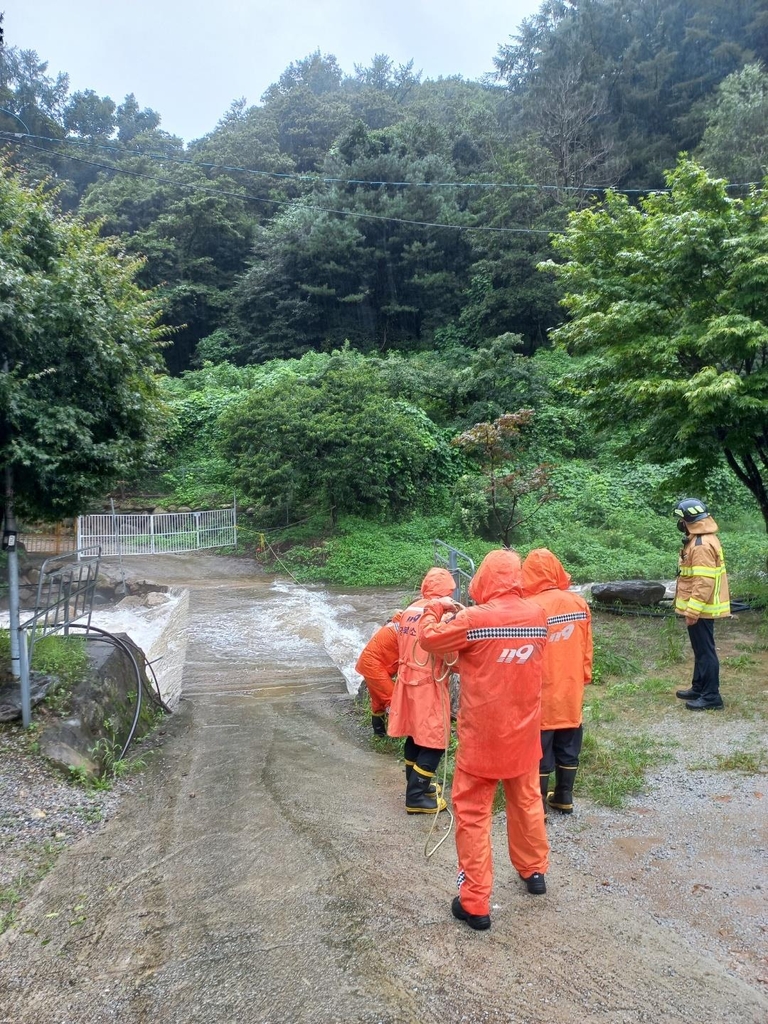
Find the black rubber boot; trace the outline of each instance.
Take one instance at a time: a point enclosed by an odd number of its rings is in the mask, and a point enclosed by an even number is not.
[[[433,814],[447,809],[446,801],[437,793],[434,773],[426,772],[415,764],[412,768],[406,791],[406,811],[410,814],[424,813]]]
[[[410,781],[415,764],[413,761],[405,760],[405,772],[407,785]],[[442,793],[442,786],[435,780],[433,780],[430,785],[429,790],[432,793]]]
[[[457,895],[452,901],[451,910],[454,917],[465,922],[475,930],[488,930],[491,926],[491,919],[489,915],[473,915],[464,910]]]
[[[371,722],[373,733],[377,736],[382,737],[386,737],[387,733],[386,728],[385,717],[383,713],[376,714],[372,713],[371,716]]]
[[[573,812],[573,785],[578,769],[577,767],[566,767],[557,765],[556,770],[556,782],[554,791],[547,799],[549,807],[568,814]]]
[[[548,805],[547,801],[548,797],[548,789],[550,773],[545,774],[541,773],[540,776],[540,787],[544,812],[545,822],[547,819],[547,811]]]

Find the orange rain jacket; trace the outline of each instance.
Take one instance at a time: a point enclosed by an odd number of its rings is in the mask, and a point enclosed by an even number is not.
[[[403,612],[398,611],[385,625],[377,630],[365,646],[358,659],[355,669],[364,679],[369,691],[372,713],[381,713],[389,706],[393,690],[393,677],[397,674],[399,661],[398,624]]]
[[[714,519],[710,516],[702,520],[687,525],[687,534],[679,557],[675,604],[675,613],[697,620],[701,618],[713,619],[730,615],[729,589],[722,547],[717,537],[718,527]]]
[[[545,547],[530,552],[522,564],[523,594],[542,606],[546,612],[549,630],[543,665],[541,730],[577,728],[582,724],[583,687],[590,683],[592,675],[593,647],[590,610],[586,600],[569,589],[571,578],[555,555]]]
[[[426,605],[430,599],[450,596],[455,591],[455,581],[447,569],[433,568],[427,572],[421,587],[422,600],[414,602],[402,613],[398,627],[399,651],[399,670],[390,705],[388,732],[390,736],[410,736],[417,745],[434,749],[447,749],[450,735],[450,698],[447,677],[448,672],[442,659],[431,659],[417,641],[417,626]]]
[[[547,616],[542,607],[521,597],[521,568],[519,556],[510,550],[495,550],[486,555],[470,585],[469,595],[477,603],[440,622],[444,609],[438,602],[427,603],[418,626],[419,641],[425,650],[437,653],[458,651],[457,670],[461,679],[460,704],[457,725],[459,743],[456,764],[466,773],[486,779],[511,779],[537,768],[541,755],[540,732],[540,707],[543,653],[547,638]]]

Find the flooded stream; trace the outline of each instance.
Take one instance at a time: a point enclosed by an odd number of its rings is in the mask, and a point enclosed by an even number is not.
[[[155,608],[131,606],[132,598],[113,609],[94,614],[94,623],[106,629],[126,632],[154,659],[163,690],[173,701],[182,695],[204,699],[207,694],[275,692],[317,687],[356,694],[361,679],[353,669],[358,656],[368,639],[396,608],[402,607],[412,595],[400,588],[363,588],[350,591],[318,585],[303,586],[287,579],[264,574],[250,560],[211,556],[174,555],[147,559],[125,560],[126,574],[134,580],[144,579],[170,586],[170,602],[189,601],[181,617],[165,604]],[[183,679],[162,682],[170,667],[177,676],[177,652],[185,649]]]

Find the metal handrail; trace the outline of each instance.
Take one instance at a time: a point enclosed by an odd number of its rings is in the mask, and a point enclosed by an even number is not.
[[[68,636],[70,625],[85,617],[90,622],[101,554],[99,545],[47,558],[41,566],[33,615],[19,626],[19,662],[23,724],[29,726],[31,715],[30,672],[36,641],[61,630]],[[62,563],[57,569],[56,563]]]
[[[476,571],[473,559],[465,553],[441,540],[434,539],[434,562],[436,566],[446,568],[454,578],[455,586],[453,598],[465,605],[470,603],[468,591],[469,585]]]

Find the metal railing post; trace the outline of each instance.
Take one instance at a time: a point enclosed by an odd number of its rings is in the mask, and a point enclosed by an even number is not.
[[[30,663],[29,650],[27,644],[26,630],[20,626],[17,634],[19,651],[22,722],[25,729],[31,725],[31,697],[30,674]]]

